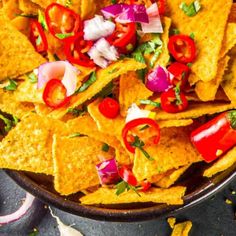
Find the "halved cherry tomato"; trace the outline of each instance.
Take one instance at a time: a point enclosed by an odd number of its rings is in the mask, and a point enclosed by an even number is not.
[[[169,113],[177,113],[186,110],[186,109],[188,106],[188,101],[185,96],[184,93],[180,92],[179,93],[177,92],[172,88],[167,91],[162,93],[161,96],[161,106],[163,110]]]
[[[111,98],[107,97],[108,98],[103,99],[101,103],[99,105],[99,111],[106,117],[112,119],[116,118],[119,114],[120,108],[119,103],[115,100]]]
[[[50,33],[55,37],[59,39],[63,39],[67,37],[72,36],[79,31],[79,30],[81,26],[81,20],[79,15],[77,14],[72,10],[57,3],[51,3],[46,9],[45,14],[46,22],[48,26]]]
[[[95,65],[93,61],[94,60],[91,60],[87,54],[87,53],[93,45],[93,42],[91,41],[85,41],[83,37],[83,33],[81,32],[80,32],[75,35],[75,36],[67,38],[64,41],[64,52],[68,61],[74,64],[77,64],[83,66],[90,67],[94,67]]]
[[[42,53],[47,51],[48,47],[48,45],[46,37],[44,32],[43,29],[42,25],[36,20],[31,20],[30,23],[30,40],[34,47],[37,52]]]
[[[54,109],[59,108],[65,105],[69,102],[70,99],[71,98],[66,96],[67,91],[65,87],[60,80],[56,79],[52,79],[47,83],[43,93],[43,99],[46,105]]]
[[[174,35],[170,37],[168,44],[168,47],[169,51],[171,54],[175,59],[177,61],[184,64],[193,62],[195,60],[196,56],[196,49],[194,40],[190,37],[185,35],[181,35],[177,34],[179,35]]]
[[[212,162],[225,153],[231,148],[236,145],[236,109],[231,111],[225,112],[216,117],[198,128],[191,133],[191,140],[194,145],[202,156],[206,162]]]
[[[188,66],[184,64],[178,62],[174,62],[168,67],[168,71],[175,77],[170,81],[171,83],[171,84],[175,86],[180,83],[180,88],[184,88],[184,86],[188,83],[188,79],[190,72],[190,70]]]
[[[155,132],[155,135],[153,141],[154,144],[158,144],[158,143],[160,139],[160,130],[159,126],[156,122],[155,120],[148,118],[137,118],[139,119],[132,120],[126,124],[122,131],[122,137],[125,145],[128,151],[132,152],[130,153],[135,153],[135,147],[133,147],[129,141],[129,132],[133,129],[139,126],[147,125],[154,128]]]
[[[135,187],[136,186],[138,185],[138,182],[136,178],[132,172],[129,168],[128,166],[121,166],[123,167],[119,168],[118,172],[121,178],[130,185]]]
[[[115,46],[121,54],[127,54],[132,52],[135,48],[137,40],[136,29],[136,24],[132,22],[132,23],[123,24],[116,22],[116,27],[113,34],[108,37],[107,40],[110,44]]]

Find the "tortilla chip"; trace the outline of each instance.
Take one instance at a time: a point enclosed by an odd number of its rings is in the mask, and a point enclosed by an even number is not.
[[[211,177],[216,174],[225,170],[229,168],[234,164],[236,163],[236,148],[233,148],[233,149],[229,151],[223,156],[215,162],[214,161],[213,165],[204,171],[203,176],[207,177]]]
[[[223,43],[220,54],[220,58],[222,58],[233,48],[236,43],[236,23],[228,23],[227,25],[225,37],[223,41]]]
[[[24,81],[18,83],[18,86],[15,92],[14,93],[16,101],[23,102],[42,103],[44,104],[43,98],[42,97],[43,93],[43,89],[37,89],[37,83],[33,83],[29,81],[31,80],[26,76],[20,77],[24,79]]]
[[[190,221],[185,221],[187,222],[180,223],[175,225],[172,233],[171,236],[188,236],[190,231],[192,227],[192,222]]]
[[[187,126],[191,125],[193,122],[193,120],[191,119],[184,119],[182,120],[167,120],[159,121],[158,124],[160,128],[178,127]]]
[[[19,4],[19,9],[25,14],[39,15],[38,14],[38,10],[40,9],[39,5],[36,4],[29,0],[18,0]]]
[[[185,166],[184,166],[180,168],[175,170],[169,175],[163,176],[165,177],[159,180],[159,181],[154,184],[157,186],[163,188],[168,188],[174,184],[180,177],[190,166],[191,165],[187,165]]]
[[[133,172],[139,182],[147,178],[150,178],[155,175],[166,172],[166,171],[179,168],[181,166],[188,165],[195,162],[201,161],[202,159],[198,152],[193,146],[189,138],[190,132],[185,128],[166,128],[161,130],[160,141],[157,145],[148,145],[144,146],[144,150],[155,160],[150,160],[146,158],[142,152],[138,149],[136,150],[135,155],[134,161]]]
[[[20,9],[19,8],[18,0],[11,0],[7,1],[7,2],[3,4],[3,8],[1,9],[4,13],[9,19],[13,19],[17,16],[16,15],[21,13]]]
[[[218,89],[223,79],[224,73],[227,68],[228,63],[230,59],[230,57],[226,56],[219,61],[218,66],[217,74],[215,78],[211,81],[205,82],[201,81],[197,82],[195,89],[195,91],[197,94],[200,100],[205,101],[212,101],[214,100]]]
[[[20,119],[29,113],[34,110],[34,105],[31,103],[23,103],[16,101],[15,95],[14,92],[11,92],[5,91],[2,89],[0,89],[0,110],[3,112],[5,112],[15,116],[19,118]]]
[[[35,114],[31,114],[20,121],[15,128],[13,128],[3,140],[0,146],[0,167],[9,169],[29,171],[36,173],[53,174],[52,151],[52,131],[57,132],[61,135],[66,133],[66,127],[63,122],[39,116]]]
[[[179,29],[182,34],[189,35],[194,32],[196,47],[198,52],[197,57],[191,68],[193,73],[190,77],[191,84],[196,83],[199,79],[206,82],[214,79],[216,75],[219,57],[228,17],[232,4],[232,0],[222,0],[218,1],[212,0],[202,0],[200,4],[201,4],[201,9],[194,17],[190,17],[186,15],[179,7],[183,0],[167,0],[168,9],[175,28]],[[192,3],[192,0],[185,0],[186,4]],[[216,12],[221,12],[221,14],[218,14],[216,18]],[[195,73],[198,78],[193,78]]]
[[[29,31],[30,27],[29,22],[30,24],[30,19],[26,17],[20,16],[18,16],[14,18],[11,22],[14,27],[23,34],[27,36],[28,38],[29,34]]]
[[[165,203],[169,205],[179,205],[183,204],[183,202],[182,197],[183,197],[186,190],[186,188],[184,187],[174,187],[172,188],[166,189],[152,188],[148,191],[144,193],[145,192],[139,192],[139,195],[135,192],[131,190],[127,192],[125,192],[118,196],[116,194],[116,190],[114,189],[104,188],[100,188],[96,191],[81,198],[80,199],[80,200],[83,205],[104,204],[118,204],[127,203],[144,202]]]
[[[55,0],[32,0],[33,3],[35,3],[45,9],[47,6],[54,2],[58,2]]]
[[[155,175],[149,178],[147,178],[148,182],[153,183],[155,183],[159,181],[166,176],[172,173],[174,171],[172,170],[167,170],[169,171],[159,174]]]
[[[223,81],[221,85],[228,98],[233,102],[235,102],[236,100],[236,59],[235,57],[236,55],[232,55],[232,59],[229,64],[230,64],[229,68],[225,75],[224,76]]]
[[[94,120],[87,113],[86,115],[70,120],[67,123],[68,127],[71,132],[80,133],[84,135],[86,135],[97,140],[101,142],[103,142],[116,149],[117,150],[117,154],[116,158],[119,164],[130,164],[130,160],[128,155],[125,152],[125,150],[121,145],[120,141],[114,136],[110,134],[105,134],[101,132],[99,132],[98,128]]]
[[[96,11],[96,1],[92,0],[81,0],[81,18],[83,19],[87,19],[93,17]],[[111,4],[110,2],[109,6]]]
[[[169,120],[188,119],[192,119],[200,117],[204,115],[212,115],[212,114],[224,112],[224,111],[236,108],[236,104],[231,104],[223,102],[207,102],[203,103],[190,103],[187,110],[184,111],[179,113],[174,114],[168,113],[162,110],[157,111],[156,116],[156,120]]]
[[[42,116],[46,116],[53,110],[44,104],[36,103],[34,104],[35,108],[35,112],[39,115]]]
[[[0,12],[0,26],[1,24],[0,33],[0,80],[8,78],[13,78],[31,71],[46,61],[41,55],[36,52],[34,48],[25,35],[24,35],[11,25],[11,22],[7,18],[1,10]]]
[[[122,75],[120,78],[119,89],[119,100],[121,112],[122,115],[126,117],[129,106],[130,107],[132,103],[139,103],[141,99],[147,99],[154,93],[147,89],[145,85],[138,77],[137,73],[135,72],[130,72],[130,73]]]
[[[96,82],[91,85],[86,91],[79,93],[71,98],[70,103],[66,106],[62,108],[56,110],[51,113],[50,116],[57,119],[63,117],[66,113],[69,107],[70,108],[74,108],[82,104],[86,101],[89,100],[102,90],[105,86],[109,84],[112,80],[129,71],[134,71],[145,68],[146,66],[145,64],[141,63],[138,62],[133,59],[124,59],[112,64],[105,69],[101,69],[97,72],[96,77]]]
[[[171,228],[173,229],[176,223],[176,218],[172,217],[169,217],[167,220],[168,223]]]
[[[79,137],[75,138],[61,137],[54,134],[53,141],[53,150],[54,172],[55,179],[54,180],[55,189],[62,195],[69,195],[75,193],[79,191],[99,184],[99,178],[97,173],[96,166],[100,161],[98,157],[102,152],[101,146],[102,148],[103,143],[88,137]]]
[[[228,22],[231,22],[236,23],[236,3],[233,3],[231,9],[230,14],[228,20]]]

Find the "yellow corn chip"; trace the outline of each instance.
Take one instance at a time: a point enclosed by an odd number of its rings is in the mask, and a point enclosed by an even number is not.
[[[152,176],[149,178],[147,178],[148,182],[153,183],[155,183],[159,181],[166,176],[172,173],[174,171],[172,170],[168,170],[167,172],[159,174]]]
[[[16,101],[15,95],[14,92],[11,92],[5,91],[2,89],[0,89],[0,110],[3,112],[5,112],[15,116],[21,119],[24,116],[30,112],[34,110],[34,105],[31,103],[23,103]]]
[[[192,222],[190,221],[185,221],[187,222],[180,223],[175,225],[172,233],[171,236],[188,236],[190,231],[192,227]]]
[[[139,195],[135,192],[131,190],[122,194],[118,196],[116,194],[116,190],[112,189],[104,188],[100,188],[96,191],[81,198],[80,199],[80,200],[83,205],[104,204],[119,204],[126,203],[145,202],[164,203],[172,205],[179,205],[183,204],[183,202],[182,197],[183,197],[186,190],[186,188],[184,187],[175,187],[167,189],[152,188],[147,192],[139,192]]]
[[[236,43],[236,22],[234,23],[228,23],[227,26],[226,30],[225,39],[223,40],[223,44],[221,50],[220,57],[222,58],[233,48]]]
[[[96,1],[92,0],[81,0],[81,17],[82,19],[86,19],[94,16],[94,15],[96,11]]]
[[[38,14],[38,10],[40,9],[39,5],[36,4],[29,0],[18,0],[19,4],[19,9],[25,14],[29,14],[36,15]]]
[[[234,148],[228,152],[222,157],[215,162],[214,161],[213,165],[204,171],[203,176],[207,177],[211,177],[216,174],[225,170],[229,168],[235,163],[236,163],[236,148]]]
[[[182,112],[174,114],[168,113],[162,110],[159,110],[156,114],[156,120],[169,120],[188,119],[192,119],[200,117],[204,115],[211,115],[216,113],[220,113],[227,110],[231,109],[236,108],[236,104],[231,104],[223,102],[206,102],[204,103],[195,103],[189,104],[188,109]]]
[[[66,133],[66,127],[63,122],[39,116],[35,114],[31,114],[20,121],[15,128],[13,128],[3,140],[0,146],[0,167],[3,168],[19,170],[31,171],[36,173],[53,174],[52,151],[52,129],[54,133],[58,132],[61,136]]]
[[[11,77],[16,77],[25,73],[31,71],[46,61],[41,55],[37,53],[32,45],[26,37],[26,36],[19,32],[16,28],[12,26],[10,22],[1,10],[0,12],[0,23],[1,27],[0,30],[0,80],[6,79],[8,77],[13,78]]]
[[[48,115],[51,111],[52,113],[52,109],[47,106],[43,104],[37,103],[34,104],[35,108],[35,112],[39,115],[41,116],[45,116]]]
[[[195,89],[195,91],[200,99],[200,100],[205,101],[212,101],[214,100],[218,89],[223,79],[224,73],[227,68],[228,63],[230,59],[230,57],[226,56],[220,60],[218,64],[218,68],[217,73],[215,78],[211,81],[206,82],[202,81],[197,82]]]
[[[135,71],[141,69],[145,69],[146,65],[142,63],[140,63],[132,59],[124,59],[112,64],[105,69],[102,69],[97,72],[96,77],[96,82],[93,83],[87,90],[76,95],[72,97],[70,103],[65,107],[56,110],[51,113],[50,116],[54,118],[59,118],[63,117],[66,113],[68,108],[73,108],[78,106],[86,101],[90,99],[98,93],[107,85],[114,79],[118,77],[123,74],[127,73],[129,71]]]
[[[196,80],[210,81],[214,79],[216,75],[217,71],[217,66],[227,21],[230,11],[232,4],[232,0],[221,0],[217,1],[213,0],[203,0],[200,2],[201,8],[199,12],[195,16],[191,17],[187,16],[179,7],[183,0],[167,0],[167,2],[170,13],[171,18],[176,28],[179,29],[182,34],[189,35],[193,32],[195,36],[195,40],[197,51],[197,57],[191,68],[193,74],[191,75],[189,80],[193,83],[197,82]],[[185,3],[188,4],[192,3],[192,0],[186,0]],[[198,78],[190,78],[195,74]],[[218,14],[216,18],[216,12],[222,12]]]
[[[236,3],[233,3],[231,9],[230,14],[228,20],[228,22],[231,22],[236,23]]]
[[[187,126],[191,125],[193,122],[193,120],[191,119],[185,119],[181,120],[181,119],[179,120],[166,120],[158,121],[158,124],[160,128],[178,127]]]
[[[3,3],[3,7],[2,10],[6,16],[10,19],[14,19],[16,16],[16,15],[21,13],[20,9],[19,8],[18,0],[10,0],[5,3]]]
[[[63,195],[67,195],[75,193],[81,190],[89,188],[99,184],[99,178],[97,173],[96,166],[100,161],[98,157],[102,152],[101,148],[103,143],[88,137],[80,137],[74,138],[62,137],[55,135],[53,138],[53,158],[54,164],[55,188],[59,193]]]
[[[11,22],[14,27],[19,31],[28,37],[29,35],[29,31],[30,27],[29,25],[30,19],[26,17],[20,16],[18,16],[14,18]]]
[[[174,227],[176,222],[176,218],[172,217],[171,217],[167,219],[167,221],[169,225],[173,230]]]
[[[43,8],[45,8],[49,5],[54,2],[56,2],[56,0],[32,0],[33,3],[35,3]]]
[[[130,72],[130,73],[122,75],[120,78],[119,89],[119,100],[121,111],[122,116],[126,116],[128,108],[130,107],[132,103],[139,103],[140,100],[149,98],[153,93],[148,89],[146,87],[142,81],[138,79],[138,76],[136,72]]]
[[[174,184],[180,177],[190,166],[191,165],[187,165],[185,166],[184,166],[180,168],[175,170],[169,175],[163,176],[165,177],[159,180],[159,181],[154,184],[157,186],[163,188],[168,188]]]
[[[150,160],[146,158],[144,154],[140,150],[136,149],[134,161],[133,172],[139,182],[147,178],[151,178],[153,176],[167,171],[172,169],[176,169],[184,165],[188,165],[195,162],[201,161],[202,159],[197,151],[193,146],[189,138],[189,131],[185,128],[166,128],[161,130],[161,136],[160,142],[156,145],[145,145],[144,150],[155,160]]]

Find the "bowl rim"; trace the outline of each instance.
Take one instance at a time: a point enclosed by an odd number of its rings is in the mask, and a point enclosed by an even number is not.
[[[166,217],[180,213],[210,198],[235,179],[236,179],[236,168],[230,174],[217,183],[215,183],[211,180],[200,189],[184,197],[184,204],[176,206],[166,206],[162,209],[154,205],[154,206],[136,209],[121,210],[117,209],[109,209],[93,206],[88,206],[82,205],[64,198],[51,192],[39,185],[29,177],[24,174],[24,172],[8,170],[5,170],[6,174],[16,182],[19,186],[44,202],[50,205],[68,213],[76,215],[82,217],[89,218],[94,220],[116,222],[132,222],[145,221],[155,219],[162,217]]]

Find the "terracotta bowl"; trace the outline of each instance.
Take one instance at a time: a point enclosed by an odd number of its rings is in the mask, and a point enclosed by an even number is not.
[[[52,177],[24,172],[10,171],[6,171],[9,176],[24,189],[37,197],[46,203],[65,211],[80,216],[97,220],[110,221],[128,222],[148,220],[177,213],[193,206],[209,198],[233,180],[236,176],[236,164],[229,169],[209,179],[202,177],[202,173],[207,166],[199,163],[192,166],[181,178],[176,185],[180,185],[187,186],[187,193],[184,199],[184,204],[180,206],[168,206],[164,204],[155,204],[151,203],[139,204],[108,205],[104,206],[100,205],[96,206],[84,206],[79,203],[79,194],[72,195],[66,198],[61,196],[54,190],[53,186]]]

